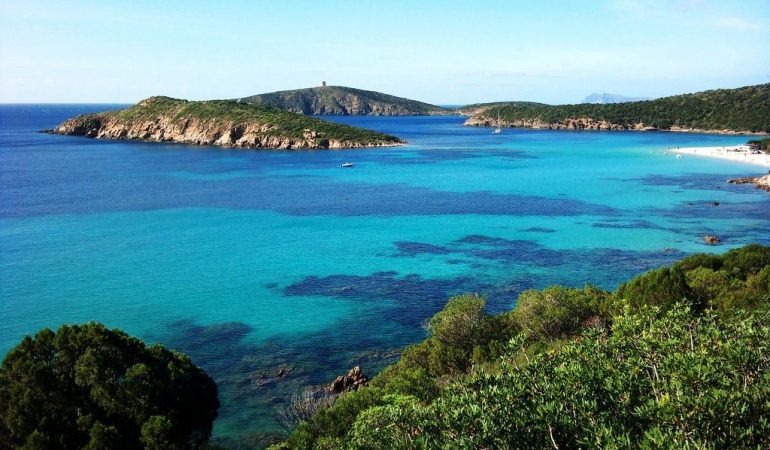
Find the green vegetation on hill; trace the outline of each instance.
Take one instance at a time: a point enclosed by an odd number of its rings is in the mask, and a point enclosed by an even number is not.
[[[307,130],[314,131],[327,137],[342,141],[365,142],[400,142],[398,138],[379,132],[326,121],[293,113],[272,107],[225,100],[197,101],[190,101],[158,96],[144,100],[127,109],[99,114],[107,117],[112,116],[128,122],[166,118],[172,121],[180,121],[186,119],[197,119],[218,122],[224,124],[238,124],[257,123],[265,127],[270,135],[302,139]]]
[[[144,343],[117,330],[110,330],[99,324],[91,323],[81,326],[63,326],[55,332],[45,328],[33,337],[28,336],[6,355],[0,367],[0,449],[175,449],[198,448],[208,440],[219,405],[216,386],[212,379],[183,355],[157,345],[147,348]]]
[[[525,110],[530,108],[535,109],[542,107],[549,107],[549,105],[537,102],[515,101],[503,102],[481,103],[465,105],[455,110],[460,114],[472,116],[477,115],[484,117],[488,117],[487,111],[492,110],[494,111],[494,119],[496,119],[498,110],[497,108],[508,107],[516,107],[525,109]]]
[[[309,115],[441,115],[452,114],[452,111],[430,104],[373,91],[369,91],[341,86],[323,86],[318,87],[276,92],[249,96],[237,100],[241,102],[269,106],[297,113]]]
[[[770,247],[751,245],[721,255],[693,255],[669,267],[644,273],[610,293],[588,285],[582,289],[557,287],[523,292],[514,310],[494,317],[484,312],[484,299],[473,294],[453,298],[428,323],[429,338],[406,349],[398,363],[387,368],[367,386],[339,397],[333,405],[321,408],[309,421],[301,423],[289,439],[273,449],[346,449],[609,448],[769,448],[770,437]]]
[[[502,122],[530,121],[537,120],[546,123],[555,124],[568,119],[588,118],[630,128],[637,124],[667,130],[675,127],[688,129],[707,130],[727,130],[770,133],[770,83],[733,89],[721,89],[667,97],[655,100],[610,104],[578,104],[553,106],[539,103],[515,102],[504,104],[472,105],[461,108],[461,112],[479,110],[477,117],[493,121],[499,116]]]

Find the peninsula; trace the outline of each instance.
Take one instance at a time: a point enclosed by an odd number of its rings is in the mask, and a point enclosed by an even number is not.
[[[592,130],[630,130],[649,131],[653,130],[730,134],[770,134],[770,83],[733,89],[723,89],[666,97],[654,100],[608,104],[591,104],[551,105],[529,102],[512,102],[468,105],[459,109],[460,113],[470,116],[464,125],[489,127],[494,126],[545,129]]]
[[[447,115],[458,114],[454,111],[426,103],[373,91],[364,90],[341,86],[328,86],[324,85],[317,87],[282,91],[256,95],[240,98],[235,101],[246,103],[269,106],[297,113],[308,115],[363,115],[386,116],[429,115]]]
[[[182,143],[196,145],[209,145],[239,148],[262,149],[313,149],[360,148],[398,145],[404,143],[399,138],[378,132],[330,122],[270,107],[224,100],[192,101],[157,96],[146,99],[127,109],[78,116],[65,121],[53,129],[44,131],[52,134],[71,135],[102,139],[116,139]]]

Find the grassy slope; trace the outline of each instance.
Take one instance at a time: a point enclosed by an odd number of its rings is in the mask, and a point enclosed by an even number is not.
[[[565,119],[586,117],[598,120],[607,120],[616,124],[627,124],[642,123],[664,129],[668,129],[675,126],[686,128],[713,130],[729,129],[739,131],[770,132],[770,83],[733,89],[721,89],[667,97],[655,100],[612,104],[599,104],[549,105],[525,102],[513,102],[504,104],[470,105],[459,109],[465,111],[490,106],[478,114],[481,118],[496,119],[499,110],[501,119],[508,121],[527,119],[538,119],[551,124]]]
[[[173,120],[181,120],[186,118],[217,121],[234,125],[254,122],[271,126],[269,134],[279,136],[301,139],[305,130],[313,130],[327,138],[345,141],[370,142],[380,141],[385,142],[399,142],[398,138],[379,132],[321,120],[266,106],[254,105],[224,100],[217,100],[196,102],[165,97],[151,97],[125,110],[103,113],[108,116],[113,116],[125,121],[151,120],[160,117],[168,117]]]
[[[282,109],[289,109],[302,110],[308,112],[311,105],[314,101],[325,106],[327,111],[333,111],[341,109],[338,100],[348,95],[357,96],[362,103],[370,103],[374,102],[397,105],[406,109],[416,115],[439,114],[447,114],[452,111],[437,106],[413,100],[372,91],[363,90],[341,86],[328,86],[281,91],[240,98],[242,102],[271,106]]]

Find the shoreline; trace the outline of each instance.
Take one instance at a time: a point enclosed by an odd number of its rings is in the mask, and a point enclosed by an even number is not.
[[[670,151],[676,154],[720,159],[770,168],[770,155],[765,153],[753,154],[747,145],[735,145],[731,146],[705,147],[695,147],[669,148]]]

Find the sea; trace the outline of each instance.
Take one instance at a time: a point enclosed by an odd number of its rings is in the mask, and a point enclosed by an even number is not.
[[[610,290],[637,274],[698,252],[721,252],[750,243],[770,244],[770,194],[747,185],[728,185],[727,178],[763,174],[767,169],[739,163],[688,156],[678,160],[669,150],[676,147],[744,144],[746,136],[652,132],[618,132],[505,129],[499,135],[486,128],[464,127],[462,117],[323,117],[329,120],[391,133],[409,141],[407,146],[374,149],[309,151],[240,150],[175,144],[96,140],[39,133],[74,115],[118,108],[126,105],[0,105],[0,356],[15,346],[25,335],[71,323],[95,321],[184,352],[216,379],[222,404],[213,434],[216,438],[256,442],[282,432],[278,413],[297,392],[330,382],[356,365],[371,377],[396,359],[403,348],[426,337],[424,323],[453,295],[474,291],[486,297],[490,314],[512,309],[520,292],[556,284],[579,287],[590,284]],[[702,239],[707,233],[720,237],[721,245],[709,247]]]

